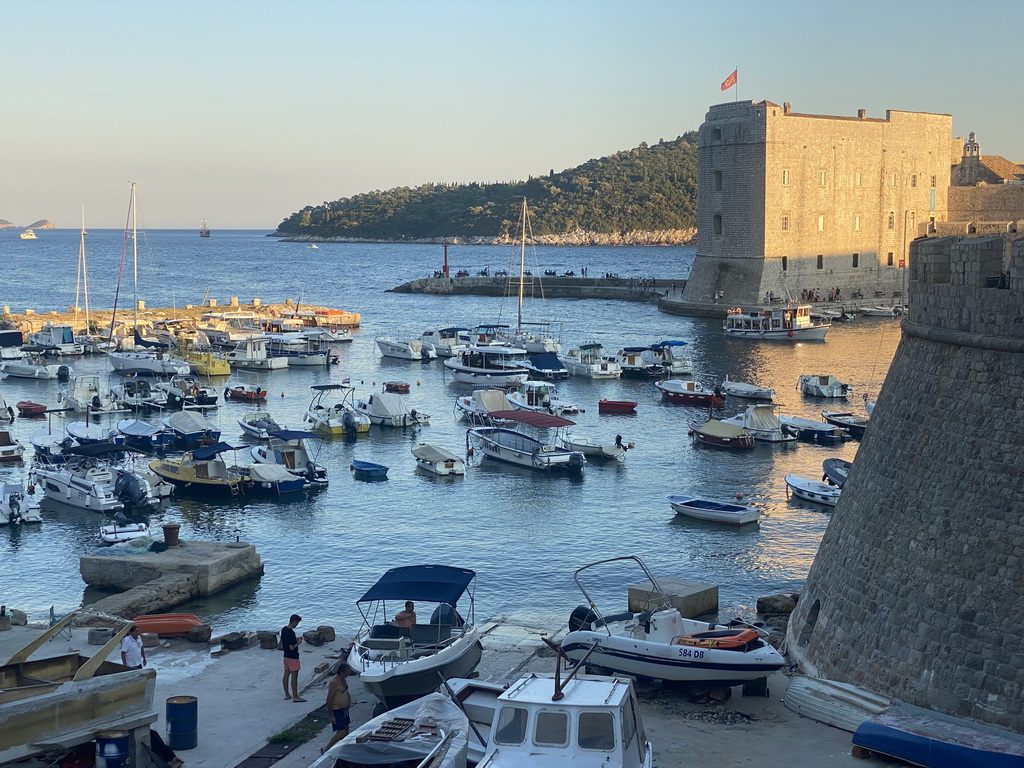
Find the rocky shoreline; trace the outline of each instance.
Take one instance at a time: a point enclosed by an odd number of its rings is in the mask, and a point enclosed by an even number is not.
[[[575,232],[555,235],[535,235],[532,239],[533,245],[560,246],[691,246],[695,244],[696,228],[680,230],[635,231],[624,233],[602,233],[579,230]],[[370,239],[347,237],[325,237],[316,235],[292,234],[276,231],[266,236],[280,238],[284,242],[321,243],[382,243],[441,244],[446,241],[452,245],[511,245],[515,240],[511,237],[471,237],[455,236],[415,239]]]

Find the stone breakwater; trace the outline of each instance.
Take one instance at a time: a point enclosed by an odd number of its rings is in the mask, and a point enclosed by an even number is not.
[[[620,278],[547,277],[527,276],[523,295],[528,298],[549,298],[608,299],[647,302],[656,302],[674,289],[680,293],[685,283],[685,278],[657,278],[642,283],[636,279]],[[498,276],[475,276],[471,277],[427,277],[407,282],[390,290],[389,292],[444,295],[462,295],[503,296],[518,294],[518,277]]]

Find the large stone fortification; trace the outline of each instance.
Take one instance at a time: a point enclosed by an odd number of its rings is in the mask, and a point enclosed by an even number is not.
[[[1024,532],[1021,453],[1024,445],[1024,239],[1009,244],[1006,237],[963,239],[947,238],[913,241],[910,264],[910,314],[903,324],[903,336],[841,499],[825,535],[788,631],[790,648],[809,673],[865,687],[907,702],[1024,733]],[[1009,266],[1009,289],[995,287],[1007,262]]]

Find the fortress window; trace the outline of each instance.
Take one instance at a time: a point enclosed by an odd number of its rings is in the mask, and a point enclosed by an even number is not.
[[[862,178],[861,173],[862,172],[858,171],[855,174],[855,186],[859,188],[862,184]]]
[[[788,257],[783,255],[782,260],[782,269],[784,272],[787,271],[788,267]]]
[[[723,229],[722,218],[721,214],[715,214],[713,217],[713,235],[723,235]]]
[[[823,269],[823,255],[819,254],[816,258],[816,269],[820,270]]]
[[[912,173],[911,178],[911,185],[912,189],[917,187],[917,175]]]
[[[712,132],[712,137],[714,142],[722,142],[722,130],[719,128],[714,128]]]
[[[894,212],[890,211],[888,215],[888,223],[887,227],[890,231],[895,229],[895,216]]]
[[[853,255],[852,253],[852,267],[854,268],[858,268],[859,266],[859,255],[858,253],[854,253]]]
[[[826,186],[827,177],[827,173],[824,169],[819,172],[819,186]]]
[[[893,252],[888,252],[887,257],[887,266],[892,267],[894,264],[894,256]]]
[[[861,217],[858,215],[854,217],[854,231],[861,231]]]
[[[818,215],[818,231],[821,232],[825,231],[825,215]]]
[[[931,188],[935,188],[936,184],[936,176],[932,175],[934,176],[931,176],[931,185],[930,183]]]
[[[781,227],[782,231],[789,231],[789,216],[782,216],[782,225]]]
[[[722,191],[722,171],[715,169],[713,177],[713,191],[719,192]]]
[[[790,173],[789,169],[783,169],[782,174],[782,185],[787,187],[790,183]]]

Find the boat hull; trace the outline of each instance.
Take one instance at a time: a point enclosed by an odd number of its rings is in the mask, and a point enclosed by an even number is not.
[[[704,521],[735,525],[743,525],[759,522],[760,511],[754,507],[693,497],[679,496],[668,496],[667,499],[676,514]]]
[[[481,427],[470,430],[485,455],[496,460],[538,470],[565,469],[571,471],[581,471],[586,462],[583,454],[577,451],[561,449],[545,450],[545,443],[511,429],[496,427]]]
[[[787,487],[793,495],[804,500],[831,507],[835,507],[839,499],[841,492],[840,488],[822,483],[792,476],[786,476],[785,480]]]

